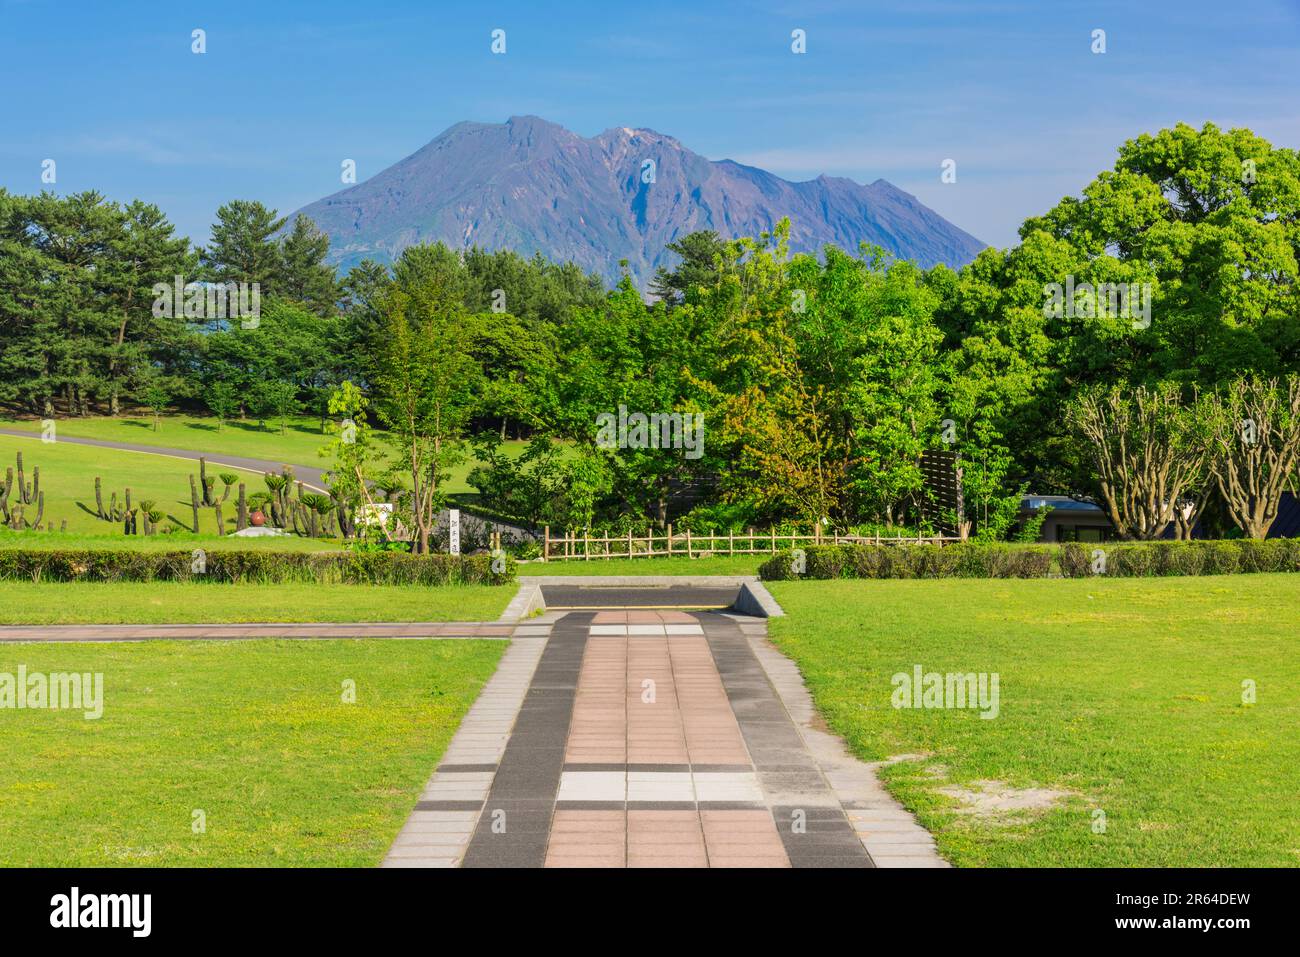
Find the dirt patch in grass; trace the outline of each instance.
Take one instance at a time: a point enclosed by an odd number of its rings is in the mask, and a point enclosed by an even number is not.
[[[950,785],[936,789],[938,793],[960,802],[956,812],[995,822],[1005,818],[1017,818],[1053,809],[1069,798],[1080,796],[1075,792],[1061,789],[1045,788],[1014,788],[1000,781],[978,780],[967,786]]]

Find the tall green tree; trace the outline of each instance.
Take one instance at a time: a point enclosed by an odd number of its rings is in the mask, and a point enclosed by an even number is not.
[[[443,263],[416,252],[408,264],[406,254],[394,270],[398,280],[379,306],[385,324],[375,383],[374,409],[388,431],[402,469],[411,481],[404,517],[412,533],[412,551],[427,553],[437,516],[446,501],[445,482],[451,467],[464,459],[466,430],[478,407],[483,368],[474,356],[459,302],[448,298]]]
[[[277,293],[283,273],[283,262],[280,248],[275,238],[287,221],[258,201],[235,200],[217,209],[217,220],[212,226],[210,244],[201,250],[201,259],[208,272],[207,278],[216,281],[258,283],[263,299]]]
[[[324,263],[329,251],[329,239],[307,216],[299,214],[294,220],[291,230],[281,241],[281,259],[277,292],[283,296],[305,304],[317,314],[328,315],[335,310],[340,291],[334,268]]]

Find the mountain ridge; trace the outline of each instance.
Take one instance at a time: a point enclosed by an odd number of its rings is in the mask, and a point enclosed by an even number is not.
[[[389,263],[408,245],[441,240],[453,247],[509,248],[529,257],[536,251],[553,260],[571,260],[613,282],[620,274],[619,260],[626,259],[635,282],[644,287],[658,266],[673,259],[665,245],[693,231],[712,228],[726,239],[769,231],[784,215],[792,219],[791,250],[816,253],[829,242],[854,251],[863,240],[927,267],[943,262],[956,268],[968,262],[986,245],[883,178],[865,185],[844,177],[823,176],[796,182],[730,159],[710,160],[690,150],[674,137],[647,128],[611,127],[588,139],[540,117],[515,115],[502,124],[459,121],[407,156],[369,178],[301,208],[330,239],[330,262],[345,268],[366,257]]]

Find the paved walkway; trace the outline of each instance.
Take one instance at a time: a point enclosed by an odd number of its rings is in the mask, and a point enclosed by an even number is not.
[[[221,624],[22,625],[0,626],[0,642],[74,642],[151,640],[164,639],[219,640],[261,638],[321,639],[328,638],[509,638],[512,632],[512,625],[475,622],[398,623],[267,623]]]
[[[517,626],[501,666],[468,714],[383,864],[398,867],[809,867],[944,866],[928,833],[881,788],[871,768],[849,757],[839,740],[816,729],[810,700],[795,667],[766,641],[766,621],[728,613],[640,609],[556,612]]]

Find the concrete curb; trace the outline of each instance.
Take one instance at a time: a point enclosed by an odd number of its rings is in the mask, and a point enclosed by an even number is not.
[[[755,580],[746,582],[742,585],[734,607],[737,612],[754,617],[761,618],[782,617],[785,613],[779,604],[761,582]]]
[[[540,586],[536,582],[522,577],[519,582],[519,589],[498,618],[500,623],[511,623],[522,622],[539,611],[545,611],[545,605]]]

